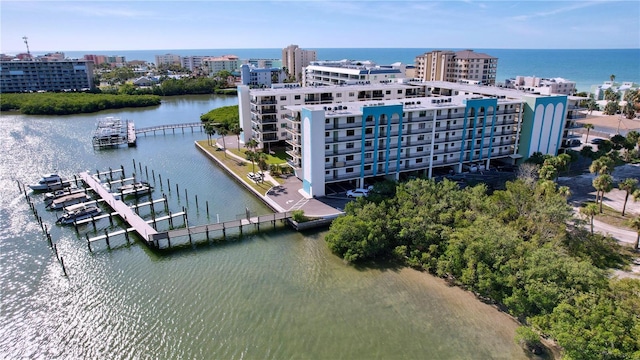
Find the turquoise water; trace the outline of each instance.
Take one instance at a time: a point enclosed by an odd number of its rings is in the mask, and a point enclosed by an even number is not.
[[[55,169],[66,175],[86,170],[126,167],[127,174],[133,171],[133,160],[190,192],[188,201],[165,188],[172,210],[186,206],[191,225],[234,219],[247,208],[261,215],[270,211],[202,155],[192,143],[206,138],[202,132],[191,132],[141,137],[137,147],[94,151],[90,141],[97,117],[112,116],[135,120],[137,126],[197,121],[200,114],[219,106],[235,104],[236,97],[192,96],[165,99],[160,107],[59,117],[0,114],[0,251],[0,358],[234,359],[526,359],[513,340],[516,324],[507,316],[459,289],[449,287],[441,280],[410,269],[384,268],[359,268],[348,266],[328,251],[323,240],[325,232],[297,233],[287,228],[252,234],[226,243],[208,243],[165,254],[156,254],[138,241],[128,246],[123,238],[112,239],[113,251],[97,245],[94,254],[89,252],[83,237],[120,229],[105,219],[98,222],[95,231],[91,225],[75,230],[52,225],[56,215],[45,210],[39,195],[33,197],[43,221],[52,227],[52,236],[67,267],[67,278],[18,189],[16,181],[30,182]],[[204,210],[205,200],[210,203],[210,217]],[[199,209],[195,209],[194,195],[199,196]],[[158,185],[153,198],[161,197]]]
[[[473,49],[477,52],[482,52],[498,58],[497,81],[502,82],[506,79],[517,76],[560,77],[575,81],[579,91],[590,91],[592,85],[599,85],[609,80],[611,74],[616,75],[616,81],[632,81],[640,84],[640,49],[595,49],[573,50],[523,49]],[[148,62],[155,62],[155,56],[169,53],[184,56],[235,54],[242,59],[255,58],[282,58],[281,49],[206,49],[176,50],[167,49],[161,50],[126,51],[112,51],[107,53],[103,51],[65,52],[66,56],[81,58],[85,54],[125,55],[126,60],[144,60]],[[329,60],[351,59],[356,60],[371,60],[379,64],[390,64],[396,62],[402,62],[406,64],[413,64],[416,56],[432,50],[427,48],[320,48],[316,49],[318,59]]]

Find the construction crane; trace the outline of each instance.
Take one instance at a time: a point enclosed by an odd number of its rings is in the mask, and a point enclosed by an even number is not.
[[[28,44],[28,38],[25,36],[23,36],[22,39],[23,39],[27,49],[27,55],[28,55],[30,59],[31,57],[31,56]]]

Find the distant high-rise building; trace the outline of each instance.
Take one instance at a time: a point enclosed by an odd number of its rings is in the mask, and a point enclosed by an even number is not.
[[[287,71],[290,76],[295,77],[296,81],[301,81],[304,76],[304,68],[310,64],[310,62],[317,60],[317,53],[313,50],[304,50],[298,47],[298,45],[290,45],[282,50],[282,65]]]
[[[181,65],[181,58],[179,55],[173,54],[166,54],[164,55],[155,55],[155,64],[156,66],[167,65]]]
[[[477,53],[472,50],[450,51],[435,50],[416,57],[416,77],[424,81],[442,81],[462,83],[490,85],[495,85],[498,58],[482,53]]]

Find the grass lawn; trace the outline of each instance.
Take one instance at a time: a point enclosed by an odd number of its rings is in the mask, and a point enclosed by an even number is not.
[[[257,183],[249,179],[247,176],[249,172],[255,172],[260,171],[256,163],[255,169],[248,160],[241,161],[230,155],[225,156],[225,152],[220,150],[214,145],[209,145],[207,140],[196,141],[201,146],[210,154],[224,164],[240,178],[261,194],[265,194],[273,185],[271,182]],[[234,149],[233,153],[237,153],[237,149]],[[273,178],[277,181],[279,179]],[[244,154],[242,154],[242,155],[244,159]]]
[[[278,165],[286,163],[286,154],[284,150],[279,150],[273,155],[265,153],[267,157],[266,161],[268,165]],[[246,159],[246,153],[247,149],[240,148],[239,152],[237,148],[227,148],[227,150],[234,154],[238,156]]]

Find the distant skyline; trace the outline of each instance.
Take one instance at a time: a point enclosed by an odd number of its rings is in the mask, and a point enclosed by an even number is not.
[[[295,43],[304,49],[325,48],[419,48],[520,49],[591,49],[640,48],[640,2],[636,0],[626,1],[416,1],[233,1],[14,1],[0,0],[0,52],[13,54],[27,51],[22,37],[27,35],[30,49],[34,54],[49,51],[93,51],[110,52],[122,50],[282,48]]]

